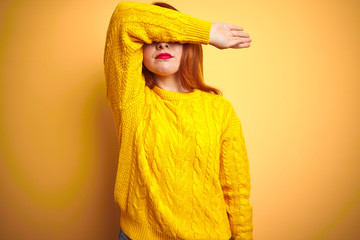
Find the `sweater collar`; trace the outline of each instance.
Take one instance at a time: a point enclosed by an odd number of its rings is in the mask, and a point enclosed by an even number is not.
[[[178,92],[166,90],[161,88],[156,85],[151,89],[155,92],[155,93],[161,97],[161,98],[169,100],[180,100],[187,99],[195,97],[199,95],[201,90],[197,89],[193,89],[193,91],[191,92]]]

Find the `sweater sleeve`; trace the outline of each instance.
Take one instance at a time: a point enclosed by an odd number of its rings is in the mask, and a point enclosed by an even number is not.
[[[253,240],[252,206],[249,201],[250,193],[250,178],[249,163],[241,123],[231,103],[225,123],[225,129],[221,138],[220,172],[220,182],[222,187],[231,229],[232,239],[237,240]]]
[[[173,10],[154,5],[144,3],[128,2],[120,2],[114,11],[108,27],[104,55],[104,64],[107,90],[106,95],[107,99],[112,107],[121,108],[135,101],[142,101],[145,88],[145,79],[142,73],[142,64],[143,56],[142,47],[144,43],[149,44],[153,42],[172,42],[189,43],[208,44],[210,36],[211,22],[209,21],[198,19],[189,15]]]

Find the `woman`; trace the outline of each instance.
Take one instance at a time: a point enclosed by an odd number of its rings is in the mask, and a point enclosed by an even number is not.
[[[206,85],[203,81],[201,44],[210,44],[220,49],[231,48],[245,48],[250,46],[251,39],[240,27],[223,23],[215,23],[195,18],[177,11],[169,5],[161,3],[150,4],[126,2],[120,2],[113,13],[108,27],[104,57],[104,61],[107,89],[107,98],[112,111],[119,140],[119,161],[114,192],[115,200],[121,209],[119,239],[217,239],[253,239],[252,206],[249,202],[250,188],[249,164],[241,124],[231,103],[219,94],[219,90]]]

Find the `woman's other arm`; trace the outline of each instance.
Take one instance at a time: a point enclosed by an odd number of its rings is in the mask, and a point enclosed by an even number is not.
[[[241,123],[231,104],[230,105],[228,116],[225,122],[225,129],[222,135],[221,140],[220,171],[220,181],[224,196],[232,234],[232,239],[237,240],[253,240],[252,206],[249,201],[250,193],[250,174],[248,157],[243,134]]]

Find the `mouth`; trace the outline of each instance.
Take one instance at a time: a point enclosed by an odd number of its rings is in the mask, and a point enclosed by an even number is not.
[[[155,57],[157,58],[155,59],[169,59],[174,57],[170,54],[168,53],[167,53],[161,53]]]

